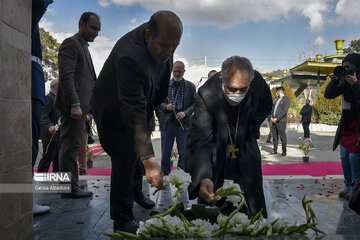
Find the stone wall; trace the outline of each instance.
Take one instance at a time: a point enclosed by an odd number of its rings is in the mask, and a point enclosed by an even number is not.
[[[32,183],[31,164],[31,103],[30,99],[31,87],[31,65],[30,61],[31,51],[31,0],[0,0],[0,184],[17,183]],[[0,239],[23,239],[31,233],[32,229],[32,193],[0,193]]]

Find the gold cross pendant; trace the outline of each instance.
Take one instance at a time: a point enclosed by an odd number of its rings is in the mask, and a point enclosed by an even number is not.
[[[230,157],[231,159],[235,159],[237,158],[236,154],[239,150],[239,148],[238,148],[233,144],[231,144],[229,148],[229,150],[228,150],[231,155]]]

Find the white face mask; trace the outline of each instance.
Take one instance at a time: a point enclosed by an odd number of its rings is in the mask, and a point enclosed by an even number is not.
[[[246,93],[240,94],[228,94],[225,92],[224,85],[222,85],[222,89],[226,98],[230,105],[235,106],[239,105],[246,96],[248,91]]]

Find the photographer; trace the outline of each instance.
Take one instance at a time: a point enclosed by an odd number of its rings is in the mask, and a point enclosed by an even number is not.
[[[360,150],[359,146],[360,112],[360,83],[358,80],[360,77],[360,54],[352,53],[346,56],[343,61],[341,66],[334,68],[334,76],[331,76],[331,80],[326,89],[324,96],[329,99],[333,99],[341,95],[342,97],[342,115],[334,140],[333,149],[334,151],[339,144],[340,146],[340,156],[344,175],[345,189],[339,193],[339,197],[349,199],[353,190],[353,185],[356,179],[356,177],[360,172]]]

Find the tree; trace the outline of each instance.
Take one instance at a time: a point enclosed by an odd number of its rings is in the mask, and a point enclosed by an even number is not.
[[[360,39],[356,40],[351,40],[351,41],[348,48],[345,48],[343,49],[344,53],[360,53]]]
[[[40,33],[42,46],[43,66],[44,73],[45,79],[46,81],[50,81],[58,78],[58,60],[57,56],[59,47],[60,45],[55,38],[54,38],[46,31],[42,28],[40,28]]]
[[[319,53],[319,43],[315,40],[311,41],[308,41],[303,48],[298,51],[298,60],[301,62],[312,60],[314,60],[316,54]]]
[[[332,125],[337,125],[339,122],[341,114],[341,97],[338,97],[334,99],[327,99],[324,97],[324,93],[326,88],[330,81],[330,77],[328,77],[320,89],[318,98],[315,101],[314,105],[313,105],[315,112],[318,116],[319,123],[327,124]]]

